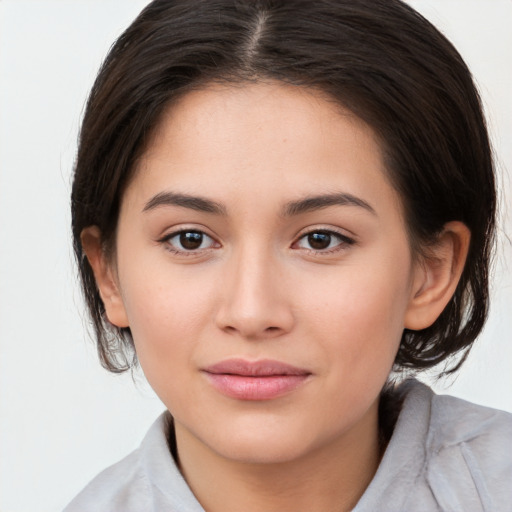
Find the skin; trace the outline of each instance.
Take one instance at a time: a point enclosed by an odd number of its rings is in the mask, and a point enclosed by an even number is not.
[[[101,252],[101,232],[94,226],[83,231],[82,242],[95,273],[110,322],[120,327],[130,327],[142,369],[151,385],[174,416],[180,469],[206,511],[349,510],[355,505],[376,472],[381,455],[378,442],[378,397],[392,366],[404,327],[419,329],[432,324],[451,297],[463,267],[470,235],[462,223],[448,223],[429,259],[420,261],[412,256],[400,199],[388,181],[379,142],[370,127],[313,91],[272,82],[233,87],[216,85],[187,95],[165,113],[123,197],[114,259]],[[272,359],[307,370],[309,377],[292,391],[269,400],[243,400],[226,396],[211,385],[203,369],[233,356],[248,361]],[[289,212],[290,203],[333,194],[348,194],[354,201]],[[176,203],[176,193],[215,202],[218,212],[198,211],[198,200]],[[204,232],[198,249],[184,249],[179,232]],[[320,238],[320,245],[312,246],[311,232]]]

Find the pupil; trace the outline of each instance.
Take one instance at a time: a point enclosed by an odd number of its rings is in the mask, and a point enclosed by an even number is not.
[[[203,235],[198,232],[185,232],[180,234],[180,242],[183,248],[191,250],[197,249],[201,246],[203,239]]]
[[[325,249],[329,247],[331,240],[331,236],[326,233],[312,233],[308,235],[308,241],[311,247],[315,249]]]

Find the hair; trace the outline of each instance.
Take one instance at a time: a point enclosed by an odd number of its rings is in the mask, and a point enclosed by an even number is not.
[[[488,309],[488,275],[495,228],[496,195],[492,155],[480,99],[468,68],[455,48],[434,26],[401,0],[156,0],[149,4],[114,44],[100,70],[89,97],[82,123],[72,191],[72,232],[82,286],[94,328],[100,360],[105,368],[120,373],[137,362],[129,328],[117,328],[108,322],[91,267],[83,253],[80,236],[83,229],[94,224],[100,228],[106,251],[115,252],[116,227],[123,193],[133,175],[137,158],[141,155],[164,110],[190,91],[218,82],[241,84],[270,79],[319,90],[366,122],[380,138],[389,179],[401,197],[413,254],[424,254],[450,220],[462,221],[471,231],[471,242],[465,267],[453,297],[434,324],[420,331],[404,330],[394,369],[417,370],[430,368],[445,360],[445,373],[459,368],[484,324]]]

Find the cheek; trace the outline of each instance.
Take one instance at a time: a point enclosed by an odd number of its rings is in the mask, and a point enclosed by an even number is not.
[[[378,264],[360,264],[338,269],[337,274],[317,283],[313,289],[297,291],[296,296],[305,297],[306,301],[302,303],[301,309],[310,319],[311,336],[324,341],[325,350],[332,358],[339,358],[341,365],[349,367],[354,371],[367,372],[369,368],[381,367],[387,373],[392,364],[400,343],[410,292],[410,261],[402,256],[402,260],[390,258],[387,263],[381,258]]]
[[[167,374],[167,378],[189,367],[192,355],[204,329],[206,319],[211,317],[210,311],[213,293],[211,279],[205,279],[197,275],[198,271],[191,268],[180,269],[178,273],[169,265],[162,261],[145,262],[143,266],[134,259],[124,269],[125,280],[120,276],[123,287],[123,298],[138,358],[148,380],[159,379],[159,373]]]
[[[204,328],[204,313],[206,306],[204,296],[197,293],[194,287],[181,285],[175,282],[172,286],[151,286],[150,279],[130,289],[129,293],[130,297],[127,301],[127,311],[138,360],[148,382],[167,408],[173,411],[179,411],[188,407],[193,399],[193,389],[188,385],[190,376],[195,370],[194,363]]]

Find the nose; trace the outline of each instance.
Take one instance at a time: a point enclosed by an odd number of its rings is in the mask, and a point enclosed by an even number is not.
[[[291,331],[294,323],[293,309],[290,300],[291,291],[285,284],[282,270],[273,257],[268,254],[258,254],[254,251],[246,251],[245,255],[234,256],[226,262],[226,269],[223,276],[221,299],[218,305],[216,321],[219,328],[228,333],[252,340],[260,340],[278,337]]]

